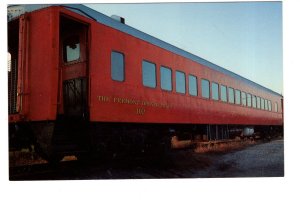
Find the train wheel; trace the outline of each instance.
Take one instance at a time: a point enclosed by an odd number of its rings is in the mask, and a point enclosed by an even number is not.
[[[63,155],[55,154],[56,153],[45,152],[43,148],[42,149],[38,143],[35,143],[34,148],[35,152],[43,159],[47,161],[48,163],[53,164],[57,164],[63,159]]]

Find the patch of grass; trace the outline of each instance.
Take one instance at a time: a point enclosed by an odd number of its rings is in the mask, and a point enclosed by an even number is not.
[[[28,150],[20,150],[22,151],[17,151],[9,152],[9,166],[11,167],[27,165],[38,164],[47,163],[47,161],[42,159],[42,158],[38,156],[35,152],[31,152]]]

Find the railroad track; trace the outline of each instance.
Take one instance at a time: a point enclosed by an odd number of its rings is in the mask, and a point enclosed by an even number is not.
[[[55,165],[51,165],[48,163],[38,163],[27,165],[11,166],[9,169],[9,176],[10,180],[76,180],[80,179],[84,180],[89,179],[137,179],[141,178],[145,179],[162,178],[183,178],[192,177],[200,171],[202,171],[214,164],[214,160],[218,160],[218,156],[224,155],[213,147],[211,152],[197,153],[197,149],[177,149],[168,155],[159,159],[146,158],[140,157],[122,156],[107,160],[95,160],[87,163],[79,161],[75,159],[70,161],[62,161]],[[227,153],[233,152],[230,149]],[[208,144],[204,144],[205,147]]]

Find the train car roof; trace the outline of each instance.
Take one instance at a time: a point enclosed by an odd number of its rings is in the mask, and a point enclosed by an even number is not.
[[[128,34],[162,48],[187,58],[205,66],[242,81],[257,88],[271,93],[275,95],[283,96],[278,93],[273,91],[259,84],[252,81],[233,72],[221,67],[202,58],[179,48],[143,32],[136,29],[128,25],[119,22],[112,18],[90,8],[81,4],[61,4],[45,5],[25,4],[23,5],[16,5],[8,6],[8,21],[12,20],[17,17],[26,12],[30,12],[52,6],[61,6],[72,11],[84,16],[92,19],[98,22],[120,31]]]

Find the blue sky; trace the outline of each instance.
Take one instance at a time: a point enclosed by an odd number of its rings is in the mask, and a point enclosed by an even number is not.
[[[126,24],[149,34],[185,50],[212,62],[275,91],[281,94],[283,91],[283,86],[282,41],[282,2],[235,2],[233,3],[161,3],[139,4],[86,4],[90,7],[109,16],[115,14],[124,17]]]

